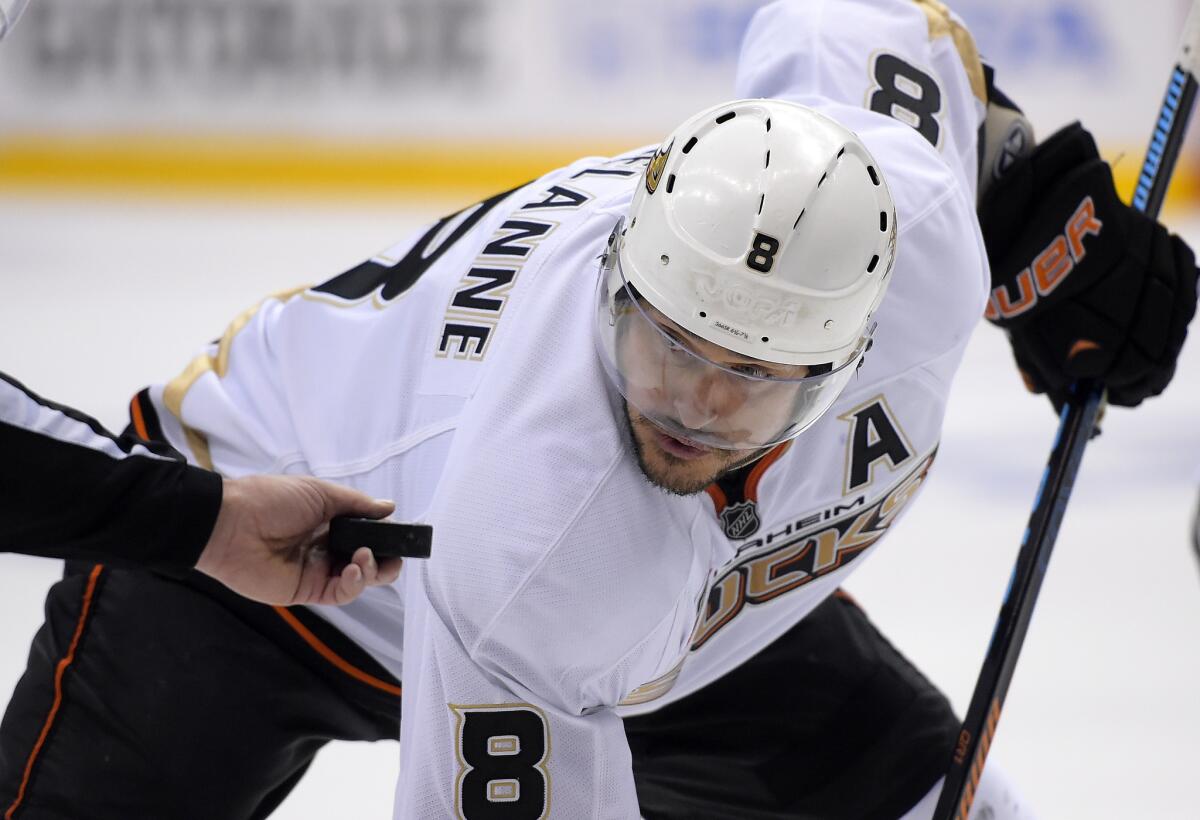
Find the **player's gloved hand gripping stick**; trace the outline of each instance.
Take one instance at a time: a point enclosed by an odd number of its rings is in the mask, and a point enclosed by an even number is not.
[[[1059,429],[988,649],[934,814],[935,820],[967,820],[970,809],[1054,543],[1085,448],[1093,430],[1102,401],[1102,388],[1097,381],[1083,380],[1070,387],[1061,412]],[[1191,114],[1197,88],[1195,72],[1200,62],[1200,2],[1194,2],[1185,27],[1178,62],[1173,71],[1133,200],[1133,207],[1150,218],[1156,217],[1162,205]],[[1161,390],[1170,377],[1175,359],[1171,358],[1162,384],[1133,385],[1125,403],[1132,404]],[[1163,266],[1183,270],[1192,263],[1190,258],[1164,262]],[[1178,288],[1195,287],[1194,273],[1189,281],[1180,276]],[[1179,291],[1178,301],[1194,304],[1191,293]],[[1157,254],[1153,251],[1143,263],[1154,269]],[[1022,348],[1014,339],[1014,350],[1023,369]],[[1037,385],[1054,396],[1055,384]],[[1179,317],[1183,329],[1192,314]],[[1156,247],[1166,248],[1168,244],[1158,241]],[[1169,324],[1180,324],[1174,317]],[[1069,229],[1064,239],[1070,241]]]

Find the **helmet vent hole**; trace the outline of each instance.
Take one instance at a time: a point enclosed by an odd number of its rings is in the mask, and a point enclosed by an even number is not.
[[[768,117],[765,122],[766,131],[769,132],[771,129],[771,119]]]
[[[682,153],[688,154],[698,141],[697,137],[693,136],[685,145],[682,150]]]
[[[799,223],[805,214],[807,210],[802,210],[795,222],[793,226],[793,231],[798,227]]]
[[[704,311],[700,311],[699,313],[699,317],[702,318],[706,318],[708,314]]]
[[[873,184],[876,186],[880,186],[880,181],[876,169],[872,166],[867,166],[867,169]]]
[[[762,338],[761,336],[761,341],[765,343],[769,342],[769,337],[765,336],[763,336]]]
[[[886,232],[888,229],[888,217],[886,212],[882,211],[880,213],[880,228],[881,232]]]
[[[765,193],[760,195],[760,200],[757,213],[761,215],[765,199]]]
[[[662,254],[660,257],[661,264],[665,266],[669,264],[669,256],[666,254]]]
[[[770,150],[767,149],[765,159],[764,168],[769,167],[770,161]]]
[[[846,150],[845,146],[843,146],[839,151],[837,155],[838,160],[839,159],[844,155]]]
[[[716,118],[715,122],[718,124],[722,124],[732,119],[736,116],[736,112],[730,111]]]
[[[876,268],[879,261],[879,255],[874,255],[871,260],[867,268],[867,273],[872,273]]]
[[[673,190],[676,176],[674,174],[669,175],[666,187],[666,192],[670,194]]]
[[[818,189],[826,180],[828,175],[827,171],[825,174],[823,174],[818,183]]]

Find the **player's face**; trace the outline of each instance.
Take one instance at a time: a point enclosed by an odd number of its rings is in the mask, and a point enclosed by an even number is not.
[[[676,421],[683,427],[726,435],[731,442],[745,438],[748,430],[784,426],[794,406],[790,391],[756,389],[755,384],[715,368],[697,366],[697,359],[688,352],[666,349],[649,323],[635,321],[619,346],[620,365],[628,380],[626,411],[641,470],[652,483],[677,494],[697,494],[724,473],[752,458],[759,450],[730,450],[707,446],[658,426],[636,408]],[[739,355],[694,336],[643,302],[645,313],[672,339],[696,354],[731,371],[784,379],[796,379],[805,376],[807,368],[764,362]]]
[[[626,403],[625,408],[638,462],[643,473],[652,484],[679,495],[691,495],[701,492],[723,474],[744,463],[761,451],[738,451],[717,449],[690,443],[669,434]]]

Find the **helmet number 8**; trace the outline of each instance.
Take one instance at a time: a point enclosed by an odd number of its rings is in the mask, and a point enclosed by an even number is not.
[[[761,233],[756,233],[753,243],[746,260],[747,266],[753,270],[763,273],[768,273],[772,269],[775,256],[779,249],[779,241],[771,236]]]

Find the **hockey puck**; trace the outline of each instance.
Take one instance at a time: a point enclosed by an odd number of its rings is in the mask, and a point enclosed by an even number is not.
[[[358,548],[365,546],[371,549],[377,559],[397,557],[412,558],[428,558],[431,554],[432,527],[428,525],[402,523],[343,516],[331,519],[329,534],[329,551],[337,556],[349,559]]]

